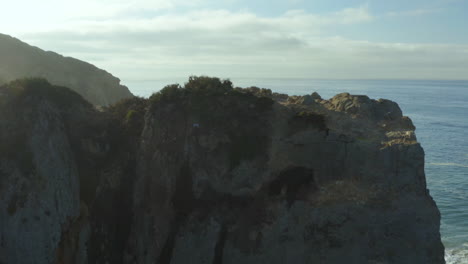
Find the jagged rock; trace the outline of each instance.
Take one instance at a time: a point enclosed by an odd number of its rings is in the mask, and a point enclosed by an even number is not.
[[[44,51],[36,47],[31,46],[7,35],[0,34],[0,85],[16,79],[28,77],[41,77],[46,79],[53,84],[63,86],[69,87],[77,92],[90,102],[96,105],[110,105],[122,99],[133,97],[128,88],[120,84],[120,80],[107,72],[96,67],[88,63],[69,57],[64,57],[56,53],[48,51]]]
[[[322,100],[322,98],[317,92],[313,92],[311,95],[311,97],[315,100]]]
[[[309,95],[305,95],[307,96],[303,96],[303,99],[301,103],[305,105],[310,105],[314,103],[315,103],[315,99],[311,96]]]
[[[16,97],[6,90],[1,116],[10,116],[11,112],[39,113],[39,118],[19,114],[36,136],[24,134],[33,153],[33,164],[29,174],[21,172],[29,160],[7,152],[0,156],[0,190],[9,190],[0,192],[0,242],[0,263],[28,263],[34,257],[36,263],[216,263],[444,263],[444,249],[439,235],[440,214],[427,189],[424,172],[424,153],[414,134],[414,127],[395,103],[384,100],[373,101],[367,97],[342,94],[328,100],[317,100],[311,104],[303,104],[304,97],[290,97],[286,100],[274,101],[274,96],[253,95],[252,91],[231,88],[230,83],[206,77],[191,78],[186,88],[171,86],[147,100],[133,100],[100,112],[82,102],[67,108],[43,93],[26,96],[24,102],[39,102],[28,107],[23,104],[8,104]],[[43,228],[40,232],[21,231],[30,224],[18,221],[18,217],[35,216],[37,203],[43,203],[42,208],[56,208],[52,218],[40,218],[35,226]],[[0,122],[0,147],[7,150],[4,139],[9,138],[13,127],[3,117]],[[23,191],[21,182],[43,182],[29,187]],[[65,200],[54,206],[54,196],[50,192]],[[15,211],[7,209],[13,199],[18,206]],[[20,249],[31,253],[32,257],[18,254]],[[53,138],[43,138],[48,133],[53,133]],[[37,241],[47,247],[35,247]],[[93,116],[95,121],[83,121]],[[76,130],[87,123],[86,129]],[[79,188],[71,182],[80,182]]]
[[[331,108],[339,112],[343,112],[354,116],[358,116],[367,118],[375,120],[393,120],[398,119],[402,117],[402,113],[400,109],[396,103],[388,100],[382,99],[376,100],[371,100],[368,96],[362,95],[351,95],[348,93],[343,93],[335,96],[328,102],[330,110]]]

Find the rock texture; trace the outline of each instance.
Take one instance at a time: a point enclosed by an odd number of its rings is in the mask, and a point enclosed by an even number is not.
[[[326,101],[315,93],[310,96],[287,96],[256,88],[234,89],[228,81],[204,77],[192,77],[183,89],[176,85],[167,87],[147,100],[134,98],[99,112],[71,91],[41,82],[17,82],[0,88],[0,224],[0,263],[321,263],[444,263],[444,249],[439,235],[440,214],[426,187],[424,171],[424,153],[416,138],[411,120],[403,116],[397,103],[342,93]],[[62,104],[64,98],[74,103]]]
[[[7,35],[0,34],[0,84],[8,82],[16,79],[28,77],[41,77],[46,79],[53,84],[63,86],[69,87],[77,92],[90,102],[96,105],[110,105],[122,99],[132,97],[132,95],[127,87],[120,85],[120,80],[107,72],[96,67],[88,63],[69,57],[64,57],[56,53],[48,51],[44,51],[36,47],[31,46]]]

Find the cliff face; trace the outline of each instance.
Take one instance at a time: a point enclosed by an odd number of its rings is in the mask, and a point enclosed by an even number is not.
[[[426,187],[424,172],[424,153],[414,134],[414,126],[394,102],[344,94],[325,101],[316,95],[298,97],[273,94],[268,90],[250,89],[233,89],[230,83],[204,77],[191,79],[185,88],[170,86],[148,100],[132,99],[100,113],[71,93],[50,98],[51,91],[17,94],[17,88],[28,85],[21,83],[0,89],[1,120],[0,189],[0,263],[328,263],[444,263],[444,250],[439,233],[440,214]],[[16,139],[24,145],[14,144],[12,131],[22,131]],[[63,97],[73,100],[74,104],[60,104]]]
[[[132,97],[132,95],[127,87],[120,85],[120,80],[107,72],[96,67],[88,63],[72,58],[62,56],[53,52],[47,52],[22,42],[19,40],[6,35],[0,34],[0,84],[8,82],[16,79],[28,77],[41,77],[46,79],[53,84],[68,87],[74,90],[90,102],[96,105],[107,105],[112,104],[124,98]]]

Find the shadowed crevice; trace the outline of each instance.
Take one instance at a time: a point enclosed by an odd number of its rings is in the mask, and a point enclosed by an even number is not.
[[[163,264],[170,264],[172,259],[174,249],[177,235],[180,229],[186,221],[189,215],[193,210],[195,203],[194,195],[192,189],[192,178],[189,164],[186,161],[182,166],[179,174],[176,180],[176,185],[172,200],[176,216],[171,228],[170,232],[165,243],[160,255],[158,259],[158,263]]]
[[[280,195],[285,189],[287,201],[290,207],[294,201],[298,199],[298,195],[300,191],[304,188],[316,188],[313,170],[308,168],[302,167],[293,167],[283,170],[276,179],[272,181],[269,185],[268,191],[270,196]]]
[[[212,264],[222,264],[223,260],[223,253],[225,244],[227,237],[227,228],[224,224],[221,228],[218,240],[215,247],[214,255]]]

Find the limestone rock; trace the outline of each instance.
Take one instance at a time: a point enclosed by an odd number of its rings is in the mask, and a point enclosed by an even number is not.
[[[209,97],[202,107],[194,107],[189,104],[190,98],[167,102],[159,102],[146,117],[146,126],[142,136],[142,163],[135,191],[137,218],[148,224],[142,230],[138,224],[131,233],[138,246],[133,259],[140,263],[148,262],[147,256],[164,256],[160,263],[178,263],[181,257],[193,256],[192,263],[210,263],[216,257],[216,263],[443,263],[443,248],[439,233],[440,215],[434,202],[428,194],[424,173],[424,152],[414,136],[414,128],[395,103],[387,100],[372,100],[366,96],[338,95],[330,100],[309,101],[310,96],[292,96],[260,112],[236,103],[240,97],[225,95]],[[238,144],[236,136],[250,142],[240,151],[244,156],[233,166],[230,162]],[[221,113],[219,118],[202,121],[198,118],[200,113]],[[197,241],[194,249],[181,252],[180,245]],[[199,250],[208,251],[202,261],[198,256]],[[218,242],[214,245],[212,232],[218,232]],[[193,130],[190,125],[196,121],[202,128]],[[210,145],[202,144],[207,137],[213,139]],[[143,197],[155,201],[149,205]],[[226,104],[235,115],[225,110]],[[248,131],[242,130],[242,126],[249,127]]]
[[[62,90],[54,89],[45,93],[32,93],[13,105],[10,100],[18,100],[8,87],[1,89],[0,108],[0,123],[0,210],[0,262],[13,263],[324,263],[444,263],[444,250],[439,234],[440,214],[427,189],[424,171],[424,153],[414,134],[414,127],[395,102],[345,94],[340,94],[329,100],[316,99],[308,105],[309,96],[276,97],[263,90],[233,89],[228,82],[212,78],[191,78],[186,88],[170,87],[147,100],[133,99],[100,112],[70,94],[66,97],[75,104],[61,104],[53,98]],[[26,145],[6,144],[15,141],[12,131],[24,131],[19,139],[26,139]],[[18,155],[13,146],[32,152],[30,156]],[[17,252],[32,252],[29,257]]]

